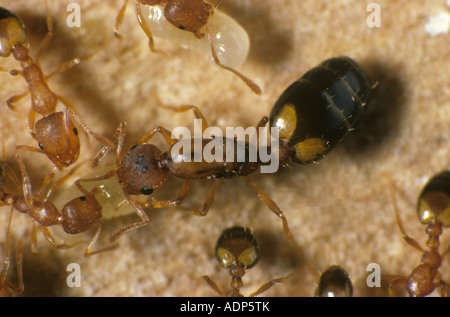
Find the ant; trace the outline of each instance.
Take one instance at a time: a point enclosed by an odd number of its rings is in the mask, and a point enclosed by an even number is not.
[[[353,285],[351,280],[348,274],[342,267],[337,265],[333,265],[328,268],[321,274],[319,282],[315,293],[315,297],[353,297]]]
[[[17,149],[46,154],[49,159],[55,164],[55,168],[61,169],[74,163],[78,158],[80,150],[80,145],[78,133],[73,121],[87,133],[105,145],[112,145],[111,141],[90,130],[77,113],[69,100],[52,92],[47,83],[47,79],[57,73],[67,70],[80,62],[79,57],[63,64],[59,69],[48,76],[44,75],[38,61],[40,54],[48,45],[53,36],[53,26],[51,16],[47,7],[47,25],[48,33],[42,41],[35,62],[29,55],[25,25],[21,19],[9,10],[0,7],[0,56],[5,57],[12,55],[21,65],[23,71],[15,70],[8,71],[12,75],[22,75],[28,84],[28,91],[20,95],[14,96],[7,100],[7,104],[10,109],[15,110],[14,104],[27,95],[31,95],[31,107],[28,119],[30,135],[38,142],[39,148],[24,146],[17,146]],[[64,104],[65,108],[64,112],[56,110],[58,100]],[[36,113],[42,116],[40,120],[36,121]]]
[[[417,215],[421,223],[427,226],[425,231],[428,236],[426,243],[428,250],[424,250],[417,241],[407,235],[397,209],[394,196],[391,189],[391,193],[397,224],[405,241],[423,254],[421,258],[420,263],[407,277],[391,276],[386,276],[383,278],[389,282],[388,287],[389,295],[393,297],[393,286],[400,286],[405,287],[410,297],[421,297],[426,296],[433,292],[435,288],[440,286],[442,296],[447,297],[446,287],[449,285],[442,280],[438,270],[441,265],[443,257],[450,252],[450,247],[442,253],[439,253],[438,248],[440,244],[439,238],[443,231],[442,227],[450,227],[450,171],[442,171],[431,178],[424,187],[417,200]]]
[[[181,154],[172,150],[183,142],[190,144],[197,142],[194,138],[177,140],[172,138],[171,132],[162,127],[154,128],[142,136],[122,159],[122,151],[126,130],[126,123],[122,122],[112,138],[116,144],[116,168],[101,176],[80,180],[80,182],[93,182],[106,180],[116,175],[127,200],[135,209],[142,221],[125,227],[111,236],[110,240],[114,241],[125,232],[144,225],[150,221],[143,208],[161,208],[177,206],[188,196],[190,189],[190,181],[197,179],[213,179],[214,183],[205,200],[202,209],[187,208],[192,214],[205,217],[213,201],[216,188],[224,179],[240,176],[244,177],[257,192],[264,204],[282,220],[284,232],[301,255],[300,250],[290,230],[284,213],[250,176],[260,167],[268,163],[260,160],[250,161],[248,153],[251,145],[247,142],[221,137],[224,155],[223,160],[210,162],[203,160],[196,162],[192,159],[197,156],[196,150]],[[259,137],[259,130],[270,121],[272,127],[278,128],[280,138],[279,161],[282,166],[287,166],[292,161],[305,164],[324,156],[339,142],[356,123],[359,115],[367,101],[370,88],[367,77],[364,72],[354,61],[347,57],[329,59],[310,71],[292,85],[282,94],[272,110],[270,118],[264,116],[256,126],[257,138]],[[133,199],[131,195],[150,195],[162,186],[170,174],[184,180],[175,200],[154,200],[145,203]],[[190,105],[174,107],[158,105],[176,112],[192,111],[196,119],[201,120],[202,136],[208,127],[207,121],[196,106]],[[228,142],[235,148],[244,149],[245,159],[242,163],[234,157],[233,162],[227,162],[225,155]],[[148,143],[157,132],[161,135],[170,148],[163,153],[157,146]],[[97,155],[93,163],[95,167],[105,156],[111,148],[104,147]],[[212,139],[201,138],[201,152],[211,143],[221,139],[216,137]],[[335,100],[331,100],[330,94],[335,95]]]
[[[240,297],[244,296],[240,292],[240,288],[244,285],[242,279],[246,269],[250,269],[259,261],[261,254],[259,243],[250,229],[237,226],[224,230],[217,241],[215,249],[215,255],[217,260],[221,266],[228,270],[232,278],[231,284],[232,291],[229,297]],[[256,291],[249,295],[249,297],[254,297],[266,291],[275,284],[283,282],[287,276],[271,280],[263,285]],[[209,276],[205,275],[203,277],[210,287],[220,295],[224,297],[227,296]]]
[[[163,7],[163,15],[167,21],[178,29],[192,33],[197,40],[202,39],[205,35],[203,29],[207,34],[212,57],[216,65],[233,73],[243,80],[252,91],[259,95],[261,94],[261,89],[251,80],[233,68],[225,65],[220,62],[213,40],[213,36],[208,21],[215,11],[220,5],[223,0],[219,0],[214,6],[202,0],[136,0],[136,6],[137,18],[140,26],[149,39],[149,47],[152,52],[157,52],[154,47],[153,35],[148,24],[153,22],[146,14],[142,13],[141,4],[147,6],[159,6]],[[123,20],[128,2],[128,0],[125,0],[124,4],[118,14],[115,25],[114,34],[119,37],[119,28]],[[234,20],[223,20],[221,28],[230,30],[229,25],[235,25]],[[235,48],[229,47],[224,50],[230,51]],[[193,42],[192,46],[199,46]],[[171,31],[167,31],[170,37]],[[228,47],[233,44],[227,43]],[[246,49],[244,51],[246,56]],[[228,54],[234,54],[231,52]]]
[[[101,229],[102,207],[97,201],[95,197],[97,193],[96,188],[88,192],[78,181],[75,181],[75,185],[83,195],[73,199],[66,203],[60,211],[54,204],[48,201],[52,191],[60,186],[71,177],[80,165],[73,168],[63,177],[49,186],[51,181],[54,176],[54,173],[47,175],[37,194],[33,195],[30,180],[23,161],[18,152],[16,150],[15,157],[19,167],[22,180],[22,193],[18,195],[11,194],[0,188],[0,205],[8,205],[20,212],[28,214],[34,220],[32,234],[31,249],[36,254],[37,235],[36,224],[38,224],[43,233],[44,237],[49,241],[51,245],[59,249],[64,249],[74,247],[65,243],[58,244],[54,236],[49,229],[50,226],[61,225],[63,230],[68,234],[74,235],[89,230],[95,223],[99,223],[95,234],[84,254],[88,256],[108,250],[116,247],[115,245],[109,246],[103,249],[94,251],[92,250],[100,234]],[[8,176],[13,182],[16,187],[20,187],[18,178],[12,173],[12,169],[5,163],[3,165],[7,167]],[[49,187],[45,193],[46,187]]]

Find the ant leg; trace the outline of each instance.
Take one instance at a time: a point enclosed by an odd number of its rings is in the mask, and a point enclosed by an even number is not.
[[[408,236],[403,226],[402,220],[401,220],[396,203],[394,192],[394,186],[393,182],[389,179],[388,179],[391,188],[390,193],[393,206],[398,227],[401,232],[403,238],[407,243],[415,248],[421,252],[425,252],[418,242],[412,238]]]
[[[245,178],[252,186],[257,192],[259,197],[266,206],[282,220],[284,233],[288,238],[294,245],[298,254],[303,261],[305,258],[294,238],[292,233],[289,228],[287,220],[283,212],[277,205],[259,186],[250,176],[245,176]]]
[[[223,297],[227,297],[227,296],[218,286],[209,276],[205,275],[203,277],[210,287],[221,296]]]
[[[61,96],[57,96],[58,99],[62,101],[65,105],[70,105],[66,110],[66,117],[69,115],[85,132],[93,137],[101,143],[105,145],[105,146],[114,147],[114,143],[109,139],[98,134],[90,129],[84,122],[74,109],[70,102],[65,98]]]
[[[223,180],[218,180],[216,179],[207,196],[204,202],[204,204],[201,210],[194,208],[179,206],[181,207],[178,207],[183,209],[188,210],[193,214],[197,216],[206,216],[213,202],[215,192],[218,186],[222,181]],[[184,195],[187,196],[188,192]]]
[[[119,29],[123,21],[125,14],[128,2],[128,0],[125,0],[123,5],[120,10],[116,18],[114,29],[114,35],[119,38],[123,37],[119,34]]]
[[[42,53],[48,46],[53,37],[53,23],[50,11],[48,6],[48,2],[47,0],[45,1],[46,7],[46,19],[47,29],[48,31],[46,35],[42,41],[41,40],[40,46],[36,55],[36,64],[39,64],[39,60],[40,56]]]
[[[400,286],[404,288],[406,287],[406,282],[408,280],[404,277],[398,276],[383,276],[382,279],[383,280],[387,282],[388,286],[388,295],[389,297],[393,297],[394,296],[393,289],[394,286]]]
[[[22,188],[26,204],[29,209],[32,209],[33,207],[34,200],[32,192],[32,188],[31,183],[22,158],[21,157],[18,151],[20,149],[24,149],[20,146],[16,147],[15,157],[19,167],[22,179]],[[36,149],[32,148],[34,149],[32,150],[38,150]]]
[[[63,63],[59,68],[50,73],[51,74],[46,75],[47,80],[57,74],[61,73],[79,64],[80,64],[81,60],[79,57],[76,57],[72,59]]]
[[[260,288],[248,296],[250,297],[254,297],[266,291],[272,287],[274,285],[278,283],[282,283],[284,280],[290,276],[290,273],[289,275],[271,280],[262,285]]]
[[[9,98],[6,103],[7,103],[7,106],[13,111],[17,111],[15,104],[25,97],[29,94],[29,91],[27,91],[19,95],[15,95],[15,96]]]
[[[153,129],[145,134],[138,140],[137,144],[142,144],[146,143],[157,133],[161,134],[166,142],[171,146],[179,140],[174,140],[173,141],[171,132],[166,129],[162,127],[158,127]]]
[[[140,2],[136,0],[136,7],[137,19],[139,24],[141,28],[147,36],[149,40],[148,44],[150,49],[153,53],[160,53],[166,57],[166,53],[162,51],[158,50],[154,48],[154,42],[152,34],[150,29],[148,25],[144,22],[144,18],[140,9]]]
[[[86,257],[106,251],[112,250],[118,246],[118,244],[116,244],[94,251],[92,251],[92,249],[98,238],[100,234],[101,228],[101,222],[100,222],[97,229],[96,233],[93,238],[89,245],[84,254]]]
[[[80,241],[73,243],[75,244],[70,244],[62,243],[58,244],[55,237],[51,232],[49,228],[41,225],[40,228],[42,231],[44,236],[49,242],[52,246],[58,249],[68,249],[73,247],[79,244],[84,243],[87,241]]]
[[[139,205],[139,204],[128,195],[126,188],[123,188],[123,192],[128,201],[134,208],[141,219],[141,221],[136,223],[134,223],[124,227],[120,230],[110,236],[109,241],[112,243],[125,233],[131,230],[138,228],[147,224],[150,220],[145,212]]]
[[[119,167],[121,161],[120,156],[122,150],[124,139],[126,134],[126,130],[127,122],[122,121],[119,125],[119,126],[116,130],[112,138],[111,141],[117,145],[115,145],[116,149],[116,166]],[[112,148],[109,146],[104,146],[98,153],[95,157],[92,163],[92,167],[97,167],[99,163],[107,154]]]
[[[247,85],[253,91],[257,94],[260,95],[262,92],[258,85],[257,85],[252,81],[248,78],[239,72],[232,68],[222,64],[221,63],[218,58],[217,53],[215,49],[213,44],[211,32],[207,26],[205,26],[205,29],[207,33],[211,49],[213,59],[216,64],[220,67],[233,73],[242,79]]]
[[[205,129],[209,127],[209,126],[205,118],[199,109],[199,108],[193,105],[173,106],[168,106],[158,102],[158,106],[164,108],[168,109],[175,112],[183,112],[187,111],[192,110],[196,119],[198,119],[202,121],[202,134],[205,130]]]

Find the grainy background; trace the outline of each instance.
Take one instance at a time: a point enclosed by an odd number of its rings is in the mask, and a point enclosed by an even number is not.
[[[193,116],[189,113],[175,114],[157,107],[155,96],[170,105],[196,104],[211,124],[218,127],[254,125],[267,114],[281,92],[293,81],[326,58],[342,55],[351,56],[361,64],[378,84],[371,105],[357,130],[320,163],[283,170],[276,174],[254,176],[260,185],[285,212],[291,228],[308,261],[317,274],[310,273],[298,258],[282,231],[281,222],[259,199],[251,187],[244,180],[236,179],[221,184],[209,214],[202,219],[180,209],[165,209],[148,212],[152,222],[125,235],[116,250],[87,258],[83,257],[84,245],[63,251],[54,249],[39,235],[39,255],[30,254],[29,247],[31,222],[26,216],[15,213],[12,238],[25,242],[24,267],[26,296],[216,296],[200,276],[207,273],[225,290],[229,289],[229,274],[217,264],[213,253],[216,240],[222,230],[232,225],[251,226],[259,239],[264,253],[261,262],[245,274],[243,293],[248,294],[270,279],[298,270],[291,278],[267,291],[266,296],[312,296],[320,273],[331,264],[339,264],[349,272],[355,287],[354,296],[368,296],[385,293],[364,288],[368,263],[379,263],[384,274],[408,274],[418,263],[421,254],[404,242],[397,227],[385,175],[389,176],[400,189],[396,193],[399,207],[407,232],[423,244],[427,238],[415,214],[415,199],[428,178],[449,166],[450,133],[450,34],[431,36],[425,28],[429,18],[441,11],[450,12],[444,0],[376,1],[381,7],[381,28],[369,28],[366,23],[368,1],[357,0],[321,1],[225,0],[220,9],[234,17],[247,31],[251,40],[251,49],[247,62],[238,69],[262,87],[263,95],[257,96],[231,74],[213,65],[204,55],[180,48],[177,44],[163,39],[155,39],[155,46],[166,53],[167,57],[149,52],[146,36],[139,27],[135,15],[134,1],[130,2],[121,30],[123,40],[116,39],[112,31],[115,19],[123,1],[60,1],[48,0],[55,30],[54,40],[41,57],[42,68],[48,73],[75,56],[93,55],[74,68],[48,80],[52,89],[72,101],[88,125],[99,133],[109,136],[122,119],[129,122],[126,148],[145,132],[159,125],[171,129],[178,126],[191,126]],[[21,102],[18,112],[11,112],[5,105],[6,99],[26,90],[24,79],[3,73],[0,77],[1,84],[0,97],[0,132],[5,142],[8,162],[13,163],[14,146],[19,144],[36,145],[27,132],[28,97]],[[27,26],[32,55],[46,33],[44,0],[17,1],[0,1],[0,3],[22,17]],[[45,157],[32,153],[23,155],[36,189],[51,166]],[[79,3],[82,11],[81,28],[68,28],[66,7],[69,2]],[[80,264],[82,275],[81,288],[66,287],[67,265],[73,262]],[[200,207],[211,183],[194,183],[189,203]],[[137,220],[137,214],[105,220],[105,234]],[[88,146],[83,138],[82,159],[91,157],[99,146],[93,139]],[[446,281],[450,280],[449,257],[443,261],[441,272]],[[9,207],[1,207],[0,226],[4,233]],[[18,67],[17,62],[10,58],[0,60],[0,65],[9,69]],[[171,180],[165,194],[174,196],[179,183]],[[447,231],[442,238],[443,249],[450,244]],[[15,281],[15,269],[13,265],[8,279]]]

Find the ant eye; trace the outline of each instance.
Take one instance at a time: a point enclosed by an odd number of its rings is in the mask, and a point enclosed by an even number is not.
[[[78,198],[82,201],[85,201],[86,199],[86,197],[84,196],[82,196]]]
[[[153,193],[153,189],[149,188],[144,188],[140,190],[141,194],[146,195],[151,195]]]
[[[78,135],[78,131],[75,127],[73,130],[73,131],[75,135]]]
[[[185,30],[185,27],[183,25],[179,25],[178,28],[182,30]]]
[[[137,147],[139,145],[133,145],[130,149],[130,151]]]
[[[39,148],[42,150],[43,150],[43,146],[42,143],[38,143]]]

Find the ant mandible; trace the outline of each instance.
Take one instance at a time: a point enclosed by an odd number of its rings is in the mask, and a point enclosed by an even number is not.
[[[426,296],[433,292],[436,287],[440,287],[442,296],[447,296],[446,288],[448,284],[442,280],[439,270],[444,256],[450,252],[450,247],[440,254],[438,248],[440,244],[439,239],[444,227],[450,227],[450,171],[442,171],[431,178],[424,187],[417,200],[417,215],[421,223],[427,226],[425,231],[428,236],[426,243],[428,250],[424,250],[417,241],[407,235],[398,212],[392,188],[391,192],[396,219],[397,224],[405,241],[423,254],[421,258],[420,263],[407,277],[387,276],[382,278],[389,282],[388,287],[389,295],[393,297],[393,286],[400,286],[405,287],[410,297],[421,297]]]
[[[178,29],[192,33],[196,39],[201,39],[206,35],[202,32],[205,31],[208,37],[210,51],[213,59],[216,65],[235,74],[244,81],[251,90],[257,94],[261,94],[261,90],[258,85],[242,74],[231,67],[223,64],[219,59],[217,51],[213,42],[213,36],[208,23],[209,18],[220,5],[223,0],[219,0],[214,6],[202,0],[136,0],[136,6],[137,18],[140,26],[149,39],[149,46],[151,51],[155,52],[153,37],[152,32],[148,24],[152,21],[143,13],[140,5],[153,6],[162,6],[164,9],[163,15],[167,21]],[[123,20],[128,2],[128,0],[125,0],[124,4],[118,14],[115,25],[114,35],[119,36],[118,30]],[[233,23],[229,22],[221,22],[227,25],[228,31],[232,30],[228,25]],[[247,54],[247,50],[243,50],[243,54]],[[232,51],[231,47],[227,49]]]
[[[21,65],[23,71],[15,70],[8,71],[13,75],[22,75],[28,84],[28,91],[20,95],[14,96],[7,100],[7,105],[14,110],[14,104],[27,95],[31,95],[31,107],[28,119],[30,135],[39,143],[39,149],[27,146],[17,146],[18,149],[46,154],[59,170],[74,163],[78,158],[80,150],[78,131],[73,122],[74,121],[88,134],[92,136],[105,145],[113,145],[110,140],[95,133],[84,123],[69,100],[52,92],[47,83],[47,78],[57,73],[67,70],[81,61],[77,58],[63,64],[59,69],[48,76],[44,75],[38,61],[40,54],[48,45],[53,36],[53,26],[51,16],[47,5],[47,23],[48,33],[42,41],[37,56],[36,63],[29,55],[25,26],[21,19],[7,9],[0,7],[0,56],[5,57],[12,55]],[[65,108],[64,112],[56,110],[58,100],[64,104]],[[42,116],[40,120],[36,121],[36,113]]]
[[[63,243],[59,245],[48,227],[57,225],[61,225],[65,233],[73,235],[86,231],[92,227],[95,223],[99,223],[95,234],[84,254],[88,256],[114,248],[117,245],[111,245],[99,250],[93,251],[93,248],[100,234],[101,228],[102,207],[95,198],[97,192],[95,187],[92,191],[87,191],[78,181],[74,182],[76,186],[84,195],[73,199],[66,203],[60,211],[49,199],[52,192],[70,178],[80,166],[79,165],[73,168],[63,177],[49,186],[52,179],[55,173],[48,174],[37,194],[33,195],[31,183],[23,161],[18,152],[16,150],[15,157],[19,167],[22,180],[22,193],[17,195],[12,194],[0,187],[0,206],[5,205],[10,205],[14,209],[22,213],[28,214],[34,221],[33,226],[31,242],[31,249],[35,254],[37,251],[37,234],[36,225],[38,224],[44,236],[50,243],[54,247],[60,249],[70,248],[81,242],[71,245]],[[3,161],[4,168],[14,186],[20,188],[19,181],[9,166]]]
[[[251,230],[247,228],[236,226],[224,230],[217,241],[215,249],[215,255],[217,260],[221,266],[228,270],[232,278],[231,285],[232,291],[229,297],[240,297],[244,296],[240,292],[240,288],[244,285],[241,277],[245,274],[245,270],[252,268],[260,259],[261,255],[259,244]],[[288,276],[273,279],[263,285],[256,291],[249,295],[249,297],[254,297],[266,291],[275,284],[283,282]],[[210,287],[220,295],[224,297],[227,296],[209,276],[205,275],[203,277]]]

